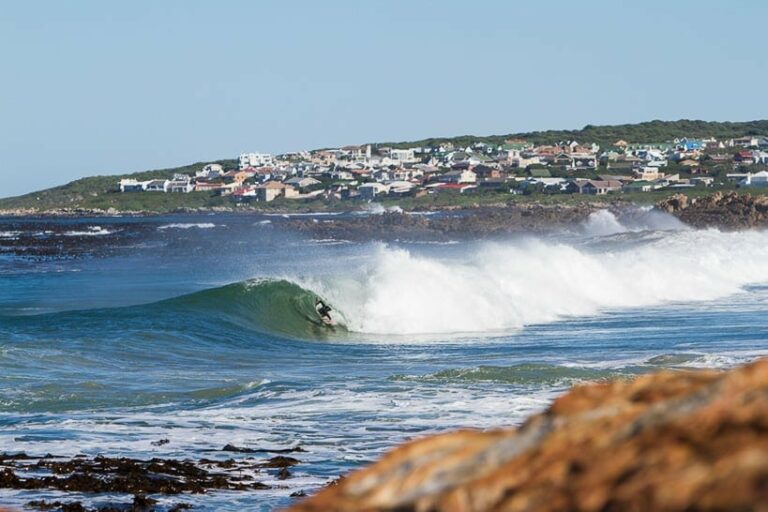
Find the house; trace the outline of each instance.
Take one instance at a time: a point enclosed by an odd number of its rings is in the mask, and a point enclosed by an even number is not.
[[[121,179],[119,183],[120,192],[139,192],[144,191],[146,186],[147,182],[141,182],[134,179]]]
[[[372,183],[366,183],[358,187],[359,196],[363,199],[372,199],[379,195],[385,195],[389,193],[389,186],[385,185],[381,183],[374,182]]]
[[[486,165],[477,165],[472,170],[476,175],[477,179],[483,180],[498,179],[502,178],[502,174],[501,170],[495,167]]]
[[[257,167],[270,166],[274,165],[274,159],[271,154],[261,153],[243,153],[239,155],[239,169],[243,170],[249,167]]]
[[[216,163],[212,163],[204,166],[201,170],[196,172],[195,175],[196,178],[208,179],[212,179],[222,177],[224,174],[224,169],[222,165]]]
[[[287,185],[290,185],[300,190],[303,190],[308,188],[314,186],[321,184],[321,181],[311,177],[294,177],[283,182]]]
[[[257,200],[263,202],[269,202],[281,196],[288,198],[296,197],[299,193],[292,186],[276,181],[269,181],[264,184],[255,187]]]
[[[452,170],[437,177],[437,180],[444,183],[452,183],[463,184],[476,183],[477,179],[477,175],[472,170]]]
[[[408,181],[404,181],[394,181],[387,184],[389,187],[389,194],[394,195],[406,195],[410,193],[415,188],[415,184]]]
[[[768,171],[761,171],[756,173],[748,173],[746,177],[739,182],[739,186],[750,187],[768,187]]]
[[[742,150],[734,155],[734,161],[749,164],[757,163],[758,158],[757,157],[757,151],[747,150]]]
[[[581,193],[591,195],[602,195],[621,190],[622,186],[622,182],[617,181],[588,180],[581,185]]]
[[[653,190],[653,185],[651,182],[643,180],[638,180],[626,184],[622,187],[622,191],[629,193],[636,192],[649,192]]]
[[[640,180],[649,181],[654,181],[665,175],[660,171],[658,167],[648,166],[644,166],[633,169],[633,174],[636,179]]]
[[[168,180],[163,180],[158,179],[154,180],[151,180],[146,183],[145,190],[147,191],[162,192],[166,192],[166,189]]]
[[[754,147],[758,147],[760,140],[760,138],[756,136],[745,136],[743,137],[735,138],[729,141],[729,146]]]
[[[408,149],[393,149],[390,151],[389,158],[394,162],[401,165],[405,163],[412,163],[417,161],[415,157],[415,153],[413,148]]]
[[[166,192],[175,193],[187,193],[191,192],[195,189],[195,185],[192,181],[190,176],[182,174],[175,174],[173,179],[168,181],[166,185]]]

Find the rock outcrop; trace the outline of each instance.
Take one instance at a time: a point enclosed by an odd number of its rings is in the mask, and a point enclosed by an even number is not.
[[[768,359],[732,371],[663,372],[630,380],[603,382],[576,387],[553,403],[547,411],[531,418],[518,429],[487,431],[460,431],[411,442],[389,453],[372,466],[349,475],[339,483],[292,507],[291,512],[404,511],[525,511],[768,510]]]
[[[675,194],[658,203],[657,207],[674,215],[684,222],[695,227],[715,227],[729,229],[741,229],[768,226],[768,196],[745,194],[716,192],[708,196],[691,199],[682,194]]]

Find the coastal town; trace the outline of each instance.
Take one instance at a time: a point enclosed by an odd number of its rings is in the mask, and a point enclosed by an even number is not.
[[[403,147],[364,145],[280,154],[244,153],[231,163],[210,163],[203,165],[193,174],[176,174],[168,179],[138,180],[130,177],[119,181],[119,192],[189,193],[200,192],[229,197],[238,204],[283,200],[370,200],[388,197],[417,197],[449,191],[467,194],[494,192],[513,194],[575,194],[598,195],[645,192],[667,189],[768,187],[768,137],[745,136],[726,140],[682,138],[656,143],[637,143],[617,139],[611,146],[601,147],[597,144],[567,141],[539,146],[523,139],[509,139],[500,144],[477,142],[461,147],[449,142],[427,146]]]

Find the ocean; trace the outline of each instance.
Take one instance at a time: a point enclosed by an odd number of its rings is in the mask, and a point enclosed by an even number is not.
[[[0,218],[0,452],[12,453],[189,459],[265,458],[270,455],[222,452],[226,444],[253,449],[277,450],[301,447],[289,479],[267,469],[257,476],[269,489],[157,497],[161,505],[185,501],[199,510],[273,510],[293,503],[292,493],[314,491],[349,471],[361,467],[404,440],[451,429],[513,426],[543,409],[572,385],[607,378],[625,378],[661,369],[726,368],[768,354],[768,232],[691,230],[666,214],[644,210],[623,221],[607,211],[596,212],[584,224],[559,233],[480,240],[367,242],[320,240],[284,228],[281,215],[175,215],[139,218]],[[0,489],[0,503],[19,507],[34,499],[130,502],[129,496],[66,494],[59,491]],[[313,310],[318,296],[332,306],[337,327],[322,326]],[[309,216],[320,224],[329,216]]]

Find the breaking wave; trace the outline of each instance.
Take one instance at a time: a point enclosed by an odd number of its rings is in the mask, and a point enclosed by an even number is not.
[[[351,332],[357,341],[368,339],[421,342],[431,339],[458,339],[466,335],[501,336],[528,326],[623,309],[655,307],[670,303],[690,303],[719,299],[739,292],[750,286],[768,282],[768,232],[752,231],[725,233],[715,230],[660,231],[628,240],[614,239],[609,243],[584,243],[584,239],[565,241],[532,238],[448,246],[394,247],[381,244],[361,248],[364,254],[350,261],[349,268],[325,276],[251,280],[202,291],[142,307],[150,316],[168,309],[191,311],[195,319],[233,322],[246,329],[299,339],[347,339]],[[339,325],[332,329],[322,323],[314,310],[314,301],[320,296],[332,306]]]

